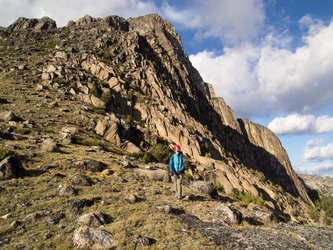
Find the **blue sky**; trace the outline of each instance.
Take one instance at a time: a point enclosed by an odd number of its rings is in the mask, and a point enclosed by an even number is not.
[[[248,118],[271,129],[279,138],[289,155],[292,164],[296,172],[333,177],[333,18],[333,0],[182,0],[154,0],[59,0],[55,1],[43,0],[0,0],[0,26],[6,27],[15,21],[18,17],[39,18],[46,16],[56,20],[58,27],[67,25],[68,21],[77,19],[87,14],[96,17],[104,17],[110,15],[118,15],[126,18],[139,16],[151,13],[157,13],[172,23],[182,38],[184,48],[192,63],[198,70],[205,81],[212,84],[217,96],[223,97],[225,101],[235,112],[238,118]]]

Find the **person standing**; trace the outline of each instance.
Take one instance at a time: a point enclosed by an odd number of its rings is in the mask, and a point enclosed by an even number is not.
[[[175,194],[175,195],[178,199],[182,199],[182,179],[185,168],[185,160],[179,145],[175,145],[174,149],[176,153],[172,155],[169,162],[169,169],[172,180],[174,184]]]

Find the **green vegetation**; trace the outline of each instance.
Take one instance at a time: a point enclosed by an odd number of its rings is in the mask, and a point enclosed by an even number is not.
[[[140,150],[139,152],[134,152],[129,155],[133,157],[134,157],[140,160],[144,163],[148,163],[150,161],[150,157],[147,152],[144,152]]]
[[[111,97],[109,92],[103,92],[101,96],[101,100],[104,102],[106,103],[104,104],[110,104],[111,102]]]
[[[31,133],[31,129],[27,128],[17,128],[19,129],[15,129],[14,132],[17,133],[21,134],[22,135],[30,134]]]
[[[223,185],[219,182],[215,182],[214,185],[215,190],[219,193],[225,193],[225,190]]]
[[[159,140],[157,144],[153,147],[153,154],[157,161],[167,163],[169,162],[169,160],[173,153],[173,151],[170,147],[167,141],[161,140]]]
[[[250,204],[251,203],[255,203],[261,205],[265,205],[265,202],[261,193],[260,196],[256,196],[254,195],[250,192],[243,193],[241,192],[237,192],[233,191],[232,196],[236,198],[242,202],[239,203],[243,206],[246,206]]]
[[[0,160],[2,160],[10,156],[15,156],[15,153],[12,151],[8,149],[4,148],[1,148],[0,146]]]
[[[113,59],[111,54],[110,56],[110,53],[106,50],[102,50],[98,52],[97,53],[98,58],[99,56],[99,61],[100,61],[106,64],[111,64],[111,63]]]
[[[261,172],[261,171],[250,169],[249,171],[250,173],[255,175],[259,177],[261,181],[262,180],[264,183],[266,181],[266,177],[265,177],[264,173]]]
[[[89,89],[89,94],[93,95],[97,97],[99,97],[99,92],[95,84]]]
[[[87,146],[99,146],[103,148],[104,148],[104,143],[102,141],[88,140],[82,140],[79,144]]]
[[[320,193],[319,196],[321,197],[316,200],[315,201],[315,207],[312,206],[308,206],[308,210],[310,217],[316,221],[319,221],[321,211],[322,209],[325,213],[324,222],[326,225],[331,225],[333,218],[333,199],[331,196],[327,196],[323,194]]]
[[[106,108],[105,107],[97,106],[93,106],[94,113],[104,115],[106,111]]]

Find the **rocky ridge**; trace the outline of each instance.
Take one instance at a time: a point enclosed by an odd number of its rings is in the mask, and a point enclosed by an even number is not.
[[[246,119],[236,119],[234,112],[224,102],[222,98],[217,98],[211,86],[203,82],[199,74],[191,65],[181,44],[181,40],[171,24],[156,14],[126,20],[116,16],[101,18],[85,17],[68,23],[67,27],[58,28],[51,18],[35,19],[20,18],[8,28],[0,28],[1,56],[0,61],[3,93],[1,97],[1,135],[3,147],[19,152],[29,170],[27,175],[35,182],[39,179],[49,183],[51,175],[58,179],[52,187],[67,185],[57,193],[45,194],[44,200],[49,198],[51,203],[64,203],[64,199],[69,198],[70,205],[82,213],[92,207],[97,210],[102,204],[107,206],[102,209],[114,211],[111,207],[123,204],[138,204],[151,213],[146,204],[154,204],[156,195],[164,203],[171,205],[160,209],[169,214],[193,214],[203,221],[213,220],[218,224],[229,224],[223,218],[228,217],[221,211],[243,215],[236,224],[242,221],[255,225],[264,223],[266,217],[270,218],[270,223],[278,219],[295,223],[314,223],[307,215],[305,202],[312,204],[305,187],[292,169],[287,155],[276,136],[269,130]],[[164,165],[152,166],[145,170],[142,162],[138,162],[107,153],[104,148],[85,149],[82,145],[83,139],[100,138],[110,151],[135,153],[146,152],[154,159],[154,146],[165,140],[170,145],[180,143],[191,165],[186,172],[189,180],[196,180],[188,185],[186,202],[180,209],[175,201],[170,201],[167,183],[160,186],[155,181],[169,183]],[[249,208],[218,207],[221,201],[235,202],[227,196],[216,196],[214,185],[221,184],[225,194],[249,192],[265,201],[265,207]],[[94,235],[108,239],[109,244],[114,244],[112,236],[96,230],[89,223],[82,226],[67,226],[67,232],[75,232],[74,243],[79,246],[85,240],[77,241],[77,235]],[[57,225],[60,221],[73,222],[64,212],[39,210],[35,216],[49,225]],[[10,200],[5,202],[3,213],[14,211],[19,219],[19,212],[27,212],[26,207],[36,206],[40,199],[36,197],[29,201],[25,200],[15,211]],[[14,185],[34,189],[25,179],[15,182],[6,178],[0,191],[4,193],[17,192]],[[150,244],[157,240],[130,234],[129,238],[135,238],[136,244]],[[117,213],[118,224],[125,227],[128,210]],[[28,138],[12,132],[14,128],[22,133],[26,129],[36,132]],[[111,177],[101,178],[93,173],[100,173],[105,167]],[[85,158],[90,154],[93,159],[100,158],[102,163],[90,164],[91,160]],[[103,196],[99,192],[113,193],[125,190],[121,195]],[[142,189],[148,182],[142,176],[146,176],[152,188]],[[192,202],[200,202],[207,204],[193,207]],[[12,228],[23,230],[18,221]],[[148,226],[147,222],[132,218],[139,223]],[[121,236],[116,235],[117,244],[121,245]],[[209,212],[212,206],[220,209]],[[102,190],[95,190],[98,182]],[[79,194],[81,200],[73,199]],[[77,190],[70,186],[83,187]],[[225,244],[214,240],[217,245]],[[204,190],[199,187],[207,185]],[[43,163],[37,167],[38,161]],[[50,162],[57,163],[53,167]]]

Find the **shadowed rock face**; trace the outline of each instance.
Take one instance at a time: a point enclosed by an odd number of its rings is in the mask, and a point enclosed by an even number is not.
[[[115,16],[100,18],[86,16],[76,21],[70,21],[66,28],[57,28],[55,23],[51,18],[33,19],[20,18],[8,28],[0,28],[1,36],[15,35],[17,39],[3,42],[21,49],[30,49],[32,53],[43,44],[26,43],[34,38],[35,32],[42,36],[41,31],[46,31],[46,35],[51,36],[56,45],[52,53],[48,55],[51,60],[46,60],[36,54],[30,55],[36,63],[35,68],[30,69],[38,81],[43,80],[38,89],[50,88],[69,93],[76,99],[95,106],[102,107],[108,114],[97,121],[91,121],[91,129],[109,141],[119,146],[131,145],[146,151],[154,145],[162,138],[172,144],[181,144],[183,153],[200,165],[212,160],[215,167],[204,178],[219,180],[230,190],[249,191],[256,194],[263,192],[273,200],[273,196],[247,169],[257,170],[263,173],[267,178],[295,196],[299,196],[308,203],[312,203],[303,184],[292,168],[287,154],[277,137],[268,129],[245,119],[237,119],[232,109],[224,103],[223,98],[216,96],[211,85],[203,81],[199,73],[192,65],[182,46],[181,38],[170,23],[156,14],[141,17],[126,19]],[[114,114],[127,118],[127,123],[119,120]]]

